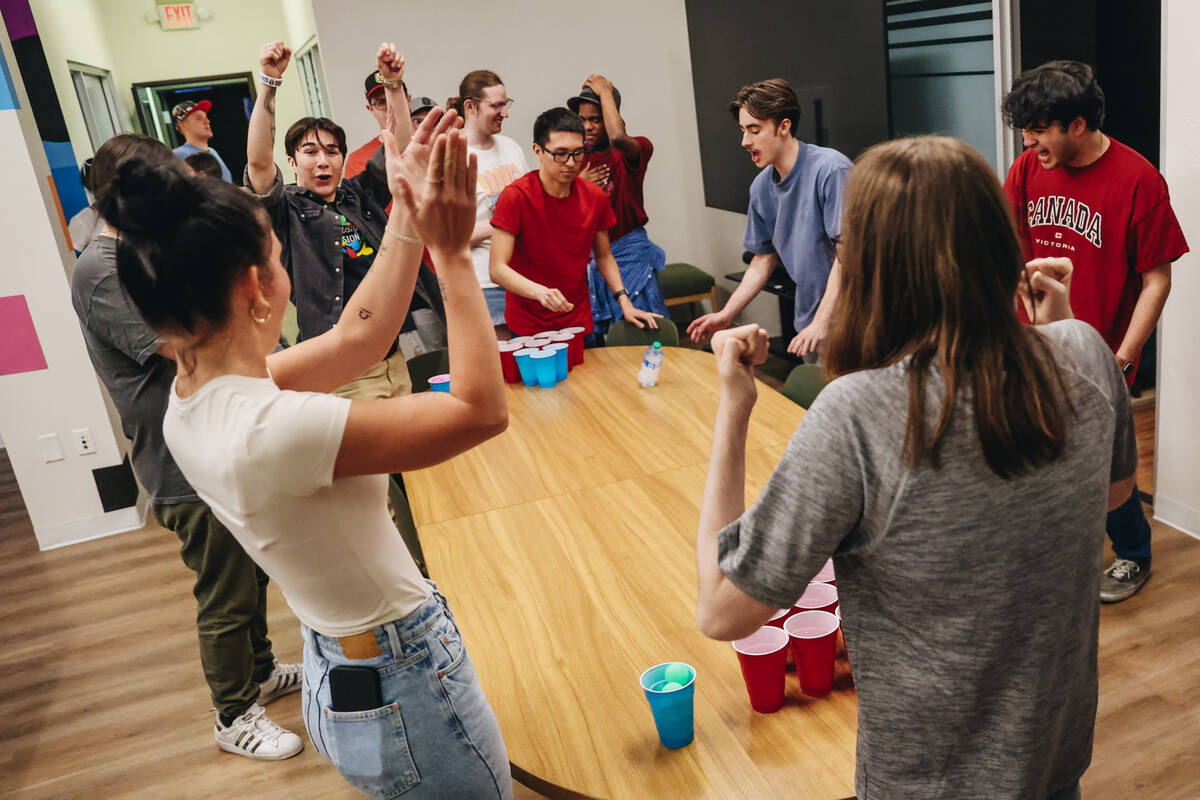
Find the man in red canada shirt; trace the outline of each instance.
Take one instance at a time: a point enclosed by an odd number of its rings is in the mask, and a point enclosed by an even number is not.
[[[595,342],[587,279],[588,257],[594,252],[597,266],[626,320],[639,327],[657,328],[658,315],[635,308],[622,285],[619,269],[610,251],[608,230],[617,222],[607,197],[601,188],[578,177],[585,157],[583,123],[577,114],[560,107],[543,112],[535,121],[533,150],[541,166],[508,185],[500,194],[491,222],[494,229],[490,258],[490,279],[506,290],[505,323],[518,336],[575,326],[584,327],[591,341]]]
[[[1171,263],[1189,250],[1172,209],[1166,184],[1158,170],[1139,154],[1102,132],[1105,99],[1090,67],[1075,61],[1054,61],[1020,75],[1002,102],[1002,112],[1007,122],[1021,131],[1026,149],[1011,166],[1004,186],[1015,215],[1019,234],[1028,259],[1065,255],[1075,264],[1069,288],[1074,315],[1095,327],[1107,342],[1130,383],[1138,366],[1142,348],[1157,324],[1171,287]],[[1117,603],[1135,594],[1150,576],[1151,534],[1136,486],[1126,504],[1108,514],[1107,529],[1117,558],[1101,577],[1101,601]]]
[[[620,112],[621,95],[604,75],[593,74],[588,77],[580,91],[566,101],[567,107],[579,114],[584,123],[586,158],[580,177],[595,183],[608,194],[617,222],[609,229],[610,247],[619,267],[623,283],[635,307],[664,315],[668,313],[656,275],[665,265],[665,251],[648,238],[645,227],[649,219],[644,207],[643,188],[648,163],[655,150],[647,137],[629,135]],[[608,296],[603,278],[593,263],[589,263],[588,278],[591,291],[592,311],[597,333],[605,334],[613,321],[621,318],[621,309]]]

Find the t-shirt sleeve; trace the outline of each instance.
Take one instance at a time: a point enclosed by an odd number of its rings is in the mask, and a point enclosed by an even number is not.
[[[282,493],[294,496],[305,496],[332,484],[334,470],[352,400],[332,395],[304,392],[282,391],[260,413],[247,439],[247,449],[255,470],[259,470],[264,479]]]
[[[762,210],[762,205],[765,201],[756,190],[757,182],[751,186],[750,197],[747,213],[747,222],[743,240],[744,249],[756,255],[770,254],[776,252],[772,241],[773,230],[767,223]]]
[[[1021,164],[1022,160],[1019,156],[1010,167],[1003,188],[1013,214],[1017,232],[1022,248],[1025,259],[1030,259],[1032,252],[1032,244],[1029,238],[1025,214],[1025,198],[1024,183]]]
[[[836,381],[827,386],[799,425],[781,460],[754,505],[719,533],[718,563],[725,576],[746,593],[765,604],[781,608],[790,607],[803,592],[808,583],[851,532],[864,513],[863,459],[846,406],[846,393]]]
[[[638,160],[636,165],[629,164],[628,159],[626,159],[626,165],[630,167],[636,175],[644,177],[648,163],[653,154],[654,150],[652,142],[647,137],[634,137],[634,141],[637,143],[639,150]]]
[[[145,363],[161,346],[162,340],[143,320],[122,287],[116,274],[110,274],[97,283],[90,300],[87,315],[87,327],[95,335],[141,365]]]
[[[834,239],[840,236],[842,224],[844,189],[850,165],[838,165],[830,169],[824,180],[822,188],[822,206],[823,220],[826,237],[830,239]]]
[[[517,236],[521,233],[522,199],[520,191],[510,184],[501,191],[496,204],[491,221],[492,226]]]
[[[1135,204],[1135,215],[1127,241],[1129,262],[1141,273],[1165,263],[1173,262],[1189,250],[1183,232],[1173,211],[1165,181],[1156,172],[1153,181],[1147,181],[1147,186],[1139,187],[1138,200]]]

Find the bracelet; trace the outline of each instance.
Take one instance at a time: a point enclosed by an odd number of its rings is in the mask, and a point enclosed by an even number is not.
[[[613,293],[613,300],[619,300],[623,296],[628,297],[627,291],[623,288]]]
[[[404,242],[414,244],[422,244],[422,240],[416,237],[401,233],[394,232],[390,229],[385,227],[384,232],[389,235]]]
[[[402,79],[384,80],[380,75],[379,83],[389,90],[396,90],[402,88],[403,83]]]
[[[277,88],[282,85],[283,82],[281,78],[274,78],[263,73],[260,73],[259,80],[262,84],[273,88]]]

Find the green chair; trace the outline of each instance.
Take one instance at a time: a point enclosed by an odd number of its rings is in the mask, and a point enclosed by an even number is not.
[[[822,368],[816,364],[801,364],[793,369],[788,376],[781,391],[787,397],[798,405],[807,410],[827,383],[824,377]]]
[[[412,385],[412,392],[417,393],[429,390],[428,379],[436,375],[448,373],[449,369],[448,351],[443,349],[428,352],[416,356],[406,362]]]
[[[707,300],[710,304],[710,311],[716,311],[716,295],[715,280],[713,276],[690,264],[682,262],[677,262],[665,266],[657,275],[662,295],[668,307]]]
[[[664,346],[679,346],[679,335],[677,327],[670,319],[663,318],[657,320],[658,326],[657,330],[648,327],[640,329],[625,320],[619,320],[612,325],[605,339],[605,346],[648,346],[657,340]]]

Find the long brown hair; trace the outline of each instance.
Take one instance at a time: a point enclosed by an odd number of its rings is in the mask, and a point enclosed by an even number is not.
[[[471,100],[479,101],[484,90],[493,86],[503,85],[503,82],[495,72],[488,70],[474,70],[466,75],[460,83],[458,96],[452,97],[447,100],[447,108],[455,108],[461,117],[465,119],[465,100]]]
[[[849,175],[839,252],[842,269],[836,316],[824,358],[829,376],[891,365],[908,356],[909,402],[903,458],[914,467],[927,461],[939,467],[938,447],[949,426],[960,388],[969,387],[982,452],[991,470],[1004,479],[1059,457],[1066,443],[1066,415],[1072,410],[1060,370],[1043,335],[1018,321],[1013,300],[1024,261],[1011,211],[992,169],[974,150],[956,139],[930,136],[890,141],[871,148],[860,156]],[[927,430],[924,400],[930,364],[936,364],[944,383],[941,407],[932,431]]]

